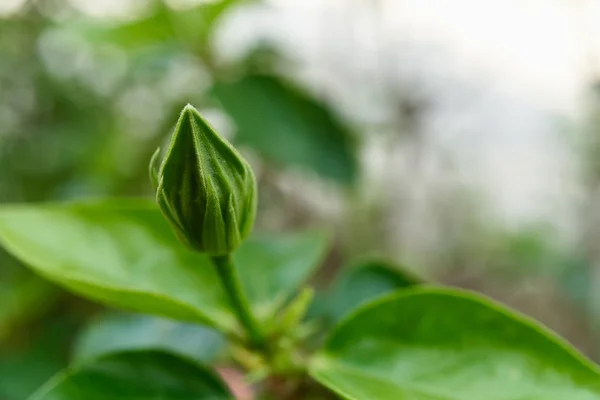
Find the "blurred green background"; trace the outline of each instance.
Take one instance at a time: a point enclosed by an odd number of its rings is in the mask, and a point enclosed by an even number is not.
[[[335,228],[337,238],[316,284],[326,285],[333,275],[354,258],[377,254],[436,281],[481,291],[546,323],[596,360],[600,355],[600,268],[600,185],[600,92],[597,78],[600,35],[593,27],[599,8],[592,2],[589,10],[566,2],[534,2],[524,11],[516,1],[459,1],[451,7],[440,1],[385,1],[103,0],[4,0],[0,2],[0,202],[38,202],[114,196],[151,196],[146,167],[152,152],[166,141],[181,108],[190,102],[241,149],[255,167],[261,190],[258,229],[287,230],[323,224]],[[21,400],[67,363],[80,330],[104,311],[41,280],[7,254],[0,252],[0,400]]]

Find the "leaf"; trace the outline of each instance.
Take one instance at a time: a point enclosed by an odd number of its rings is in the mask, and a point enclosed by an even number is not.
[[[177,400],[186,399],[203,400],[234,399],[224,385],[213,373],[193,362],[169,353],[151,351],[145,352],[127,352],[115,354],[69,369],[51,380],[29,399],[32,400],[133,400]]]
[[[205,47],[209,46],[209,40],[216,26],[221,18],[234,6],[245,3],[252,3],[254,0],[220,0],[215,2],[203,4],[193,8],[176,11],[171,11],[172,23],[177,27],[178,31],[187,38],[188,43],[192,43],[199,51],[206,51]]]
[[[142,18],[128,22],[98,22],[91,20],[83,20],[76,23],[70,22],[64,29],[75,29],[93,43],[103,43],[107,42],[116,44],[129,50],[134,50],[146,47],[162,46],[168,44],[172,44],[180,46],[186,44],[204,50],[213,31],[218,21],[232,6],[242,2],[244,0],[222,0],[182,10],[174,10],[159,3],[154,5],[150,13]]]
[[[45,382],[68,365],[68,351],[73,333],[77,327],[68,315],[62,314],[53,316],[47,320],[37,321],[36,328],[26,332],[22,330],[18,333],[21,339],[27,336],[22,344],[12,342],[0,350],[0,400],[23,400],[29,396]]]
[[[0,360],[0,398],[3,400],[22,400],[34,392],[37,388],[65,366],[68,362],[61,363],[54,354],[45,354],[43,349],[36,349],[33,351],[29,351],[7,357],[3,356]],[[53,348],[52,344],[48,344],[46,352]]]
[[[45,281],[34,275],[29,271],[21,267],[19,268],[23,270],[14,276],[0,280],[0,324],[0,340],[11,333],[14,327],[28,322],[38,317],[54,305],[59,298],[58,289]]]
[[[378,260],[367,260],[360,263],[356,266],[348,268],[340,278],[331,292],[326,297],[323,306],[323,312],[331,321],[336,321],[349,311],[364,303],[377,297],[397,290],[409,288],[424,283],[421,279],[413,275],[406,270],[390,263]]]
[[[168,11],[162,7],[158,7],[155,11],[146,17],[132,22],[122,23],[106,23],[94,24],[87,21],[74,26],[81,29],[87,38],[93,42],[112,42],[131,50],[142,47],[162,45],[176,40],[176,31],[170,21]]]
[[[176,239],[155,205],[149,202],[132,202],[35,206],[6,206],[0,210],[0,239],[11,253],[47,278],[77,293],[109,305],[134,311],[152,313],[190,322],[210,323],[218,326],[231,327],[234,322],[208,259],[184,249]]]
[[[325,347],[311,366],[311,376],[346,399],[359,400],[397,400],[401,399],[422,400],[585,400],[600,399],[600,370],[566,342],[533,321],[513,313],[481,296],[448,289],[413,289],[379,299],[361,308],[341,323],[330,336]]]
[[[212,362],[225,345],[224,338],[217,332],[212,329],[202,326],[181,323],[166,319],[136,314],[107,313],[89,324],[80,335],[76,343],[74,351],[74,361],[79,362],[95,358],[99,356],[120,351],[141,350],[162,350],[188,357],[200,362]]]
[[[298,89],[286,84],[276,77],[257,75],[248,75],[236,81],[216,83],[212,90],[214,96],[235,122],[238,128],[236,139],[238,143],[251,146],[267,159],[284,166],[298,166],[310,169],[327,178],[346,184],[354,183],[357,175],[358,167],[352,136],[347,128],[325,106]]]
[[[175,237],[170,227],[154,203],[140,200],[124,200],[52,205],[16,205],[0,207],[0,240],[11,253],[46,278],[74,292],[108,305],[132,311],[163,316],[182,321],[208,324],[229,332],[235,327],[235,320],[228,307],[228,302],[208,257],[185,248]],[[302,234],[262,236],[245,242],[235,255],[245,288],[249,290],[251,297],[261,309],[275,307],[278,298],[287,298],[312,271],[327,241],[326,235]]]
[[[330,240],[330,236],[324,232],[316,231],[308,231],[292,235],[266,234],[251,236],[233,255],[234,262],[238,267],[243,286],[256,312],[265,319],[274,314],[279,306],[291,296],[307,279],[321,262],[326,254]]]

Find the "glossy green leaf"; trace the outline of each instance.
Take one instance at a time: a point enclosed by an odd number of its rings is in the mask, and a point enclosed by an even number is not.
[[[358,167],[352,136],[347,128],[325,106],[306,94],[274,77],[254,75],[232,82],[220,82],[215,85],[212,92],[225,110],[234,120],[238,129],[236,139],[238,143],[251,146],[267,159],[284,166],[294,165],[310,169],[326,177],[349,185],[356,179]]]
[[[184,399],[205,400],[233,399],[224,384],[213,373],[196,363],[169,353],[150,351],[148,352],[125,352],[111,355],[72,368],[56,376],[31,397],[30,400],[158,400],[180,400]]]
[[[183,321],[209,324],[227,330],[233,329],[235,321],[212,265],[206,255],[188,250],[176,239],[169,225],[153,202],[139,200],[35,206],[27,205],[3,206],[0,210],[0,240],[11,253],[45,277],[79,294],[109,305],[133,311],[159,315]],[[234,256],[245,287],[249,290],[251,298],[260,309],[276,307],[277,299],[288,297],[313,270],[327,242],[327,236],[310,233],[259,236],[244,243]]]
[[[344,271],[332,291],[324,297],[322,314],[332,321],[337,321],[349,311],[366,302],[380,296],[400,289],[404,289],[423,284],[422,280],[401,267],[385,261],[375,260],[366,260]]]
[[[379,299],[364,306],[341,323],[330,336],[326,345],[311,367],[311,373],[314,378],[347,399],[356,400],[563,400],[600,400],[600,370],[563,340],[533,321],[513,313],[478,295],[445,289],[413,289]]]
[[[206,322],[225,327],[233,326],[233,318],[227,310],[227,305],[208,259],[184,249],[172,233],[168,224],[152,202],[132,202],[35,206],[6,206],[0,212],[0,239],[8,250],[43,276],[77,293],[109,305],[135,311],[151,313],[193,322]]]
[[[137,314],[108,313],[92,321],[80,334],[74,348],[74,361],[79,362],[95,358],[110,353],[134,350],[162,350],[181,355],[205,363],[211,362],[223,350],[225,343],[224,337],[215,330],[202,326],[177,322],[167,319]]]

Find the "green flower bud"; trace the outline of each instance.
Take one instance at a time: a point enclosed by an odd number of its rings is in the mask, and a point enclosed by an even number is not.
[[[257,198],[256,179],[250,166],[247,162],[228,141],[215,132],[194,107],[187,105],[183,110],[178,121],[168,150],[158,169],[158,150],[152,158],[150,168],[151,179],[155,185],[157,201],[163,213],[171,224],[180,240],[193,249],[207,253],[213,256],[225,255],[234,251],[252,230],[256,214]]]

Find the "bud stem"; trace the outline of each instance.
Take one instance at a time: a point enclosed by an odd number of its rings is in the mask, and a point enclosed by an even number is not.
[[[228,297],[229,302],[239,321],[243,326],[246,331],[249,338],[255,346],[261,347],[265,347],[265,339],[260,329],[257,321],[252,312],[247,298],[241,284],[238,273],[230,255],[212,257],[211,259],[218,273],[224,289]]]

